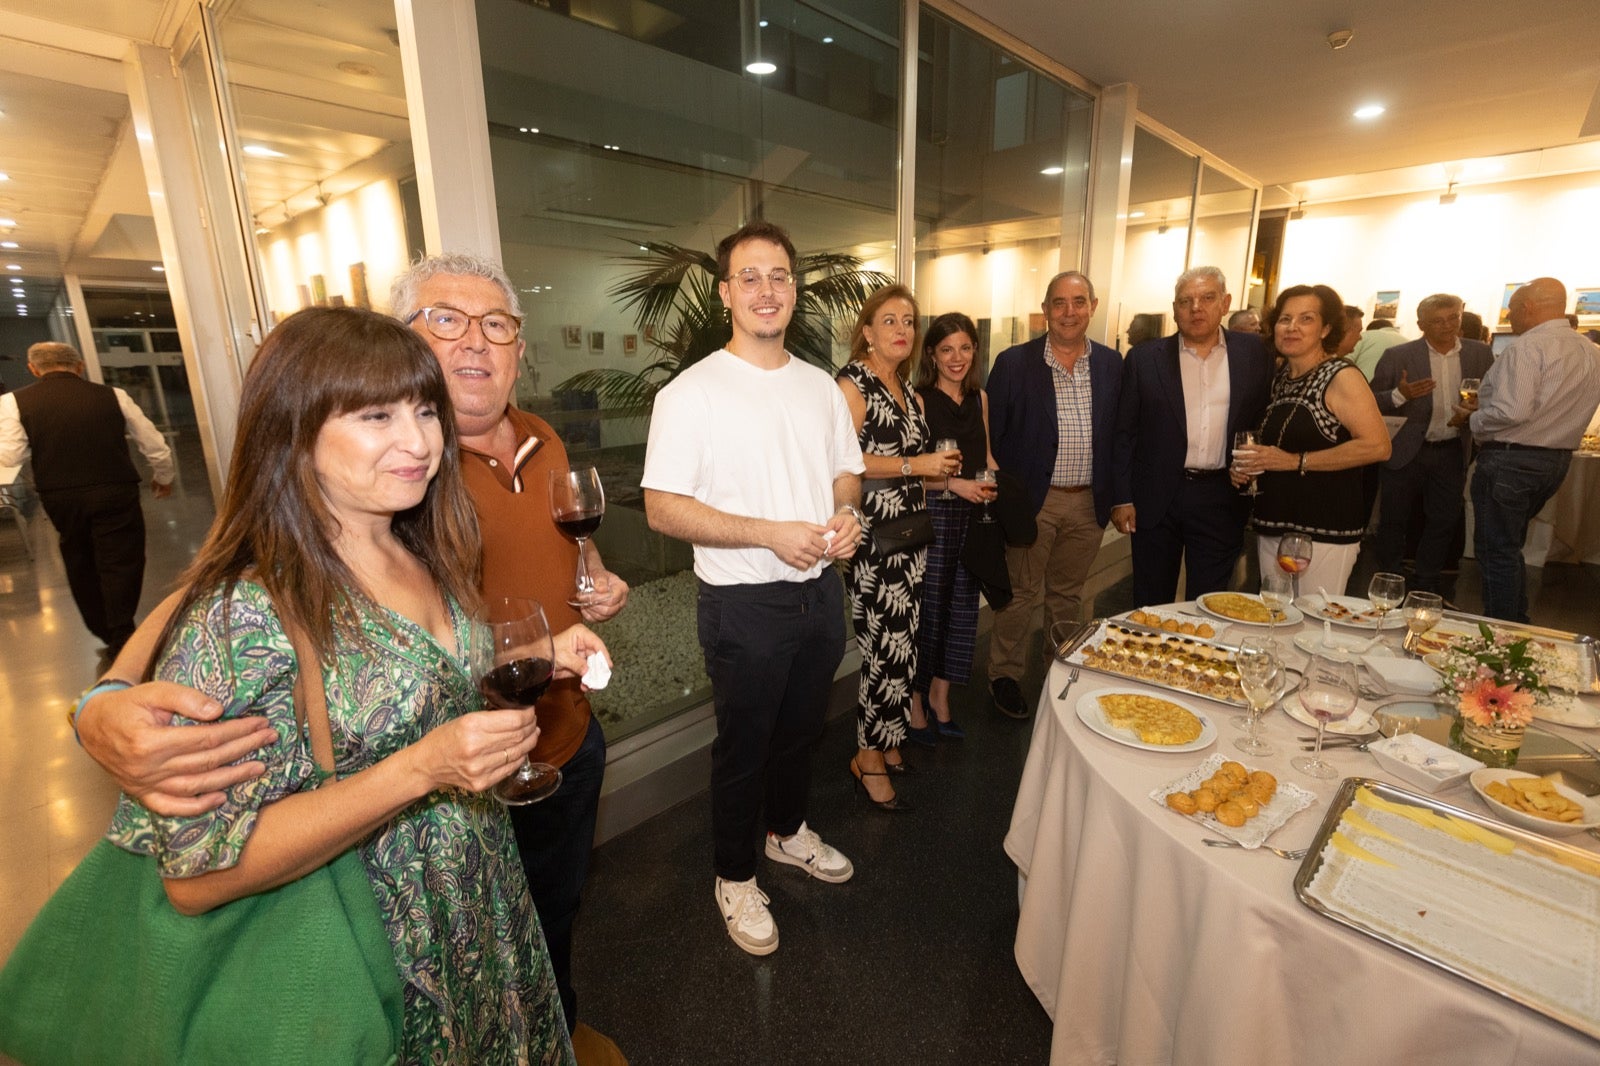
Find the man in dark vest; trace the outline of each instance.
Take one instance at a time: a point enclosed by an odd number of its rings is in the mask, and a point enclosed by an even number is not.
[[[140,501],[140,478],[126,444],[130,435],[153,470],[152,491],[157,498],[169,497],[175,472],[171,453],[162,435],[125,392],[83,379],[83,362],[77,351],[65,344],[44,341],[28,348],[28,366],[39,382],[0,398],[0,466],[18,466],[32,453],[35,484],[42,506],[60,535],[60,548],[72,596],[88,628],[115,654],[133,632],[145,565],[145,530]]]

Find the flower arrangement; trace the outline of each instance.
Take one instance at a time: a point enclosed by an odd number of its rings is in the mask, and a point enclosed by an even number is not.
[[[1488,625],[1479,623],[1479,636],[1462,640],[1442,652],[1437,666],[1443,677],[1441,693],[1455,698],[1456,706],[1463,719],[1481,727],[1518,730],[1532,722],[1534,705],[1551,702],[1545,677],[1558,666],[1546,649],[1529,638],[1495,633]]]

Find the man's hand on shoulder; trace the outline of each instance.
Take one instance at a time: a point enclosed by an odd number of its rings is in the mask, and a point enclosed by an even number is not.
[[[77,716],[77,728],[84,750],[114,778],[123,791],[160,816],[194,816],[221,805],[227,788],[260,775],[266,767],[259,759],[230,765],[278,739],[264,717],[246,717],[191,728],[172,728],[173,719],[178,716],[210,724],[223,712],[221,705],[196,691],[170,682],[150,682],[127,689],[100,693],[88,702]]]

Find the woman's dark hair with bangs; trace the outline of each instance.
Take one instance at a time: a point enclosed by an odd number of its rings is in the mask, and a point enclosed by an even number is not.
[[[443,591],[471,610],[477,606],[482,550],[478,523],[461,476],[457,434],[443,371],[430,348],[416,332],[388,316],[353,308],[309,308],[283,319],[262,344],[246,375],[228,481],[218,513],[204,544],[181,580],[183,595],[160,640],[153,662],[191,607],[218,586],[228,589],[244,577],[265,587],[286,627],[302,627],[324,658],[332,654],[336,619],[357,633],[353,608],[368,596],[334,547],[338,522],[327,506],[314,470],[314,452],[322,427],[333,417],[363,408],[413,400],[436,407],[444,439],[440,467],[419,504],[393,517],[393,533],[423,564]]]
[[[919,389],[935,386],[939,378],[939,370],[935,357],[935,352],[939,344],[949,337],[958,333],[965,334],[974,345],[974,354],[961,385],[963,395],[976,391],[979,387],[978,330],[972,319],[962,312],[948,312],[933,319],[928,328],[922,347],[922,355],[917,367],[914,385]]]

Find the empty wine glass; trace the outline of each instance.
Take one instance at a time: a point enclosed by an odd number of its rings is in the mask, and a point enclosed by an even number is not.
[[[1257,442],[1255,432],[1246,430],[1237,432],[1233,436],[1233,448],[1236,454],[1239,448],[1254,447]],[[1259,493],[1257,476],[1251,476],[1246,485],[1239,490],[1247,496],[1256,497]]]
[[[1379,614],[1376,630],[1380,642],[1383,628],[1388,613],[1401,605],[1405,596],[1405,583],[1402,575],[1388,572],[1378,572],[1373,575],[1368,587],[1368,599]]]
[[[940,453],[958,450],[959,442],[952,438],[942,438],[935,441],[933,451]],[[945,480],[945,487],[938,497],[945,500],[956,499],[955,494],[948,488],[949,476]]]
[[[1293,577],[1293,598],[1298,599],[1300,594],[1299,583],[1299,575],[1308,569],[1311,561],[1313,544],[1311,538],[1306,534],[1291,532],[1283,535],[1280,539],[1276,555],[1279,568]]]
[[[1281,655],[1282,651],[1275,638],[1276,626],[1279,619],[1287,617],[1286,609],[1293,599],[1292,577],[1281,570],[1264,569],[1261,574],[1260,598],[1269,611],[1269,632],[1268,641],[1275,654]]]
[[[1327,722],[1346,719],[1355,709],[1358,691],[1355,665],[1341,649],[1323,645],[1312,657],[1305,670],[1299,692],[1300,701],[1305,710],[1316,718],[1318,725],[1316,746],[1312,755],[1292,758],[1291,766],[1312,777],[1330,779],[1338,777],[1340,771],[1320,758]]]
[[[997,487],[997,472],[990,469],[980,469],[974,475],[974,481],[981,486]],[[994,524],[997,520],[992,516],[989,500],[985,500],[980,507],[980,516],[978,520],[979,524]]]
[[[552,680],[554,658],[553,639],[541,605],[532,599],[501,597],[488,600],[485,624],[475,626],[470,650],[472,671],[479,692],[490,709],[533,708]],[[562,775],[557,767],[525,758],[516,771],[489,790],[496,800],[508,805],[524,805],[545,799],[561,787]]]
[[[1407,625],[1407,633],[1402,643],[1403,650],[1417,656],[1417,644],[1420,637],[1430,631],[1443,619],[1443,599],[1439,594],[1422,591],[1412,591],[1407,594],[1401,611]]]
[[[582,608],[596,593],[595,582],[586,569],[585,544],[601,524],[605,511],[605,494],[597,469],[591,465],[566,470],[552,470],[549,475],[550,508],[555,523],[562,533],[576,541],[578,548],[575,597],[568,601],[571,606]]]

